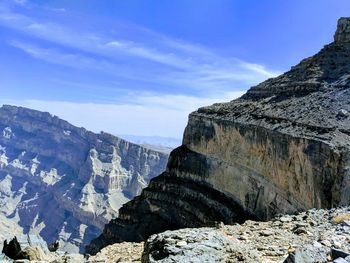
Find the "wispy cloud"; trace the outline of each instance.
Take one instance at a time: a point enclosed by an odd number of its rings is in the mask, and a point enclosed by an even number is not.
[[[104,68],[108,71],[119,65],[132,65],[129,73],[125,66],[123,71],[125,75],[135,75],[135,71],[139,77],[143,75],[145,79],[152,79],[160,85],[182,86],[188,89],[200,90],[206,89],[210,86],[220,90],[226,90],[230,87],[244,86],[246,88],[255,83],[278,74],[278,72],[269,70],[261,65],[250,63],[234,58],[228,58],[220,56],[202,46],[170,38],[146,29],[140,28],[132,29],[142,31],[142,35],[146,35],[143,40],[137,40],[121,38],[96,32],[90,32],[60,24],[44,21],[8,10],[2,10],[0,17],[0,24],[37,38],[42,39],[63,47],[69,47],[84,53],[84,55],[72,54],[54,49],[49,49],[18,41],[12,41],[11,45],[23,50],[35,58],[58,64],[64,64],[68,66],[83,67],[93,67]],[[90,56],[101,56],[98,61]],[[109,61],[114,60],[113,63],[105,63],[107,57]]]
[[[19,4],[14,8],[8,4],[0,3],[0,26],[13,33],[2,43],[7,43],[15,53],[24,52],[31,59],[41,60],[44,70],[53,69],[54,75],[48,76],[44,84],[40,74],[36,77],[43,90],[52,87],[73,95],[59,98],[54,101],[40,97],[36,98],[29,94],[28,99],[0,101],[0,102],[14,104],[51,112],[79,126],[83,126],[94,131],[104,130],[116,134],[155,135],[181,138],[188,114],[199,107],[222,101],[229,101],[239,96],[250,86],[279,73],[260,65],[220,54],[202,45],[172,38],[140,26],[123,23],[109,25],[101,24],[85,26],[69,11],[45,7],[37,14],[29,1],[23,1],[24,7]],[[74,17],[74,23],[67,23],[64,21],[73,21]],[[56,65],[60,66],[58,75]],[[99,100],[91,100],[92,96]],[[61,92],[55,92],[59,97]]]
[[[22,100],[0,100],[0,104],[11,104],[49,112],[71,122],[74,125],[83,127],[96,132],[100,132],[101,130],[115,134],[127,134],[147,136],[163,136],[168,137],[181,138],[187,122],[187,117],[189,113],[203,106],[212,104],[219,101],[228,101],[238,97],[243,94],[243,90],[234,92],[227,93],[214,97],[199,97],[180,95],[166,95],[160,94],[146,95],[142,94],[128,101],[118,104],[83,103],[60,101]]]
[[[9,41],[9,43],[12,46],[22,50],[34,58],[38,59],[43,60],[50,63],[62,65],[69,67],[82,68],[88,68],[97,69],[101,70],[106,71],[113,67],[112,65],[107,62],[102,61],[98,60],[85,56],[77,54],[62,52],[57,49],[51,48],[42,48],[32,44],[27,43],[14,40]]]

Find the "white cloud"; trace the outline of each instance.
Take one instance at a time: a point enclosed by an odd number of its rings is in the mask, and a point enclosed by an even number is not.
[[[136,75],[135,70],[138,76],[143,75],[145,79],[158,80],[168,85],[171,79],[174,86],[183,86],[197,90],[206,89],[210,86],[220,90],[227,90],[228,87],[237,86],[244,88],[270,77],[279,74],[260,65],[246,62],[238,59],[220,56],[202,46],[170,38],[146,29],[134,26],[133,30],[142,33],[138,40],[121,38],[106,34],[81,30],[81,28],[67,27],[61,24],[43,21],[7,10],[1,10],[0,15],[0,24],[41,39],[47,40],[63,47],[70,47],[85,54],[75,60],[75,56],[60,54],[53,49],[49,52],[42,47],[36,47],[36,57],[48,61],[68,64],[71,59],[76,66],[79,62],[85,66],[92,63],[86,57],[94,55],[101,56],[115,61],[115,64],[132,64],[132,68],[125,68],[121,71],[129,76]],[[17,47],[28,52],[28,48],[23,48],[24,42],[19,46],[17,42]],[[60,56],[64,55],[58,60],[50,58]],[[31,44],[31,52],[35,46]],[[45,55],[40,56],[39,51]],[[97,65],[102,64],[93,62]]]
[[[103,131],[115,134],[130,134],[142,136],[162,136],[167,137],[182,138],[182,134],[186,125],[188,114],[200,107],[212,104],[218,102],[229,101],[243,94],[243,92],[231,92],[215,97],[202,98],[180,95],[176,96],[166,95],[155,95],[149,96],[141,95],[133,100],[138,104],[127,102],[120,104],[77,103],[73,102],[59,101],[25,100],[22,101],[14,100],[1,101],[1,104],[9,104],[26,107],[43,111],[47,111],[64,119],[77,126],[84,127],[95,132]]]
[[[133,34],[127,33],[122,36],[117,34],[110,34],[99,26],[99,31],[91,32],[80,28],[79,24],[67,26],[58,22],[54,23],[15,12],[0,5],[0,25],[19,32],[15,40],[9,41],[10,45],[25,52],[32,57],[49,63],[86,70],[97,70],[110,74],[110,79],[103,79],[104,83],[113,83],[118,81],[122,84],[109,87],[103,86],[110,84],[95,83],[81,84],[89,80],[83,79],[77,82],[72,78],[70,72],[65,78],[59,79],[58,85],[73,86],[79,90],[79,85],[95,92],[93,96],[99,96],[114,104],[76,102],[36,100],[6,101],[2,102],[50,112],[78,126],[82,126],[97,132],[102,130],[115,134],[126,134],[173,137],[180,138],[186,125],[188,114],[199,107],[217,102],[228,101],[242,94],[241,90],[247,89],[251,85],[278,74],[260,65],[221,55],[203,46],[168,37],[144,28],[133,26]],[[147,85],[157,87],[153,90],[163,90],[162,94],[138,93],[134,90],[145,90]],[[126,31],[123,24],[122,28],[114,27],[114,31]],[[122,87],[126,91],[120,91],[114,86]],[[129,83],[123,79],[135,80]],[[60,15],[68,15],[68,11]],[[110,101],[105,98],[110,96]],[[81,100],[87,101],[86,97]]]
[[[10,45],[21,50],[25,52],[34,58],[42,60],[49,63],[67,66],[67,67],[91,69],[100,70],[106,72],[113,72],[113,74],[120,71],[120,67],[116,67],[114,64],[110,63],[105,60],[101,59],[96,59],[76,53],[72,53],[64,52],[58,49],[52,48],[43,48],[33,44],[28,43],[15,40],[9,41]]]
[[[64,53],[56,49],[50,48],[41,48],[35,45],[30,44],[13,40],[9,42],[10,45],[19,49],[20,49],[36,59],[40,59],[50,63],[68,66],[78,68],[91,68],[98,69],[102,67],[99,65],[99,61],[93,60],[88,57],[76,54],[68,53]],[[104,64],[104,68],[108,65]]]
[[[152,83],[153,86],[162,87],[172,87],[176,88],[178,92],[184,92],[181,88],[185,88],[186,93],[204,92],[208,94],[223,92],[237,88],[247,87],[274,75],[275,73],[270,72],[260,65],[251,64],[235,59],[228,61],[216,62],[212,64],[197,64],[188,68],[187,70],[179,70],[165,69],[162,67],[143,65],[139,68],[137,64],[120,63],[120,61],[116,61],[99,57],[98,58],[77,52],[72,53],[56,48],[46,48],[40,47],[34,44],[16,40],[10,40],[10,45],[25,52],[34,58],[50,63],[78,69],[98,70],[102,73],[107,73],[114,78],[121,78],[146,83]],[[119,43],[112,43],[119,46],[130,45],[129,43]],[[145,85],[137,84],[143,87]]]

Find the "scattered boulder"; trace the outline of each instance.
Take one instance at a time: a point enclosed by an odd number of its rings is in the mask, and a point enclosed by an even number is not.
[[[342,258],[338,258],[334,260],[333,263],[348,263],[348,261]]]
[[[341,118],[345,118],[349,116],[349,112],[348,111],[344,109],[340,109],[337,115],[337,117]]]
[[[22,235],[14,238],[8,242],[7,240],[4,241],[2,253],[11,259],[16,260],[27,260],[44,261],[50,259],[49,252],[46,242],[39,236],[33,235]]]
[[[292,252],[284,262],[285,263],[308,263],[323,262],[327,262],[329,257],[330,252],[329,248],[310,245],[306,245],[296,249],[293,253]]]
[[[155,262],[162,263],[175,262],[179,263],[196,262],[257,262],[261,261],[258,256],[250,251],[249,247],[241,245],[238,240],[228,236],[220,230],[208,228],[199,228],[197,229],[183,229],[175,231],[167,231],[163,233],[152,236],[147,240],[142,258],[142,263],[151,263]]]
[[[21,247],[16,237],[14,237],[8,244],[7,240],[4,241],[2,253],[8,257],[15,260],[18,259],[20,259]]]
[[[25,247],[23,251],[19,254],[19,257],[22,259],[27,259],[31,261],[44,261],[48,258],[47,257],[41,248],[41,247],[36,246],[34,247],[27,246],[29,247]]]
[[[140,263],[143,250],[144,247],[143,242],[139,243],[127,242],[123,242],[107,246],[107,247],[103,248],[100,252],[93,256],[91,256],[84,262],[89,263],[96,263],[100,262],[107,263],[124,262],[125,263],[127,262]]]
[[[58,250],[59,246],[59,241],[56,241],[54,242],[48,246],[48,248],[50,252],[54,252]]]
[[[54,260],[50,262],[52,263],[84,263],[85,261],[84,256],[82,254],[74,253],[70,254],[67,253],[55,258],[57,259]],[[107,262],[105,261],[98,261],[101,262]],[[117,262],[119,261],[115,261],[113,262]]]
[[[332,248],[331,253],[332,258],[335,259],[340,258],[344,258],[344,259],[348,257],[350,257],[350,254],[342,250],[338,249]]]

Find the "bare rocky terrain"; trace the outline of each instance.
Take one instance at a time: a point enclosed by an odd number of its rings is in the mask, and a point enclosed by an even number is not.
[[[249,220],[242,224],[226,225],[219,223],[214,227],[194,228],[189,228],[165,232],[153,235],[144,243],[123,242],[107,246],[94,256],[86,258],[79,254],[43,253],[36,260],[40,259],[46,262],[81,262],[94,263],[103,262],[108,263],[121,262],[128,263],[132,262],[145,263],[197,263],[208,262],[237,263],[241,262],[252,263],[262,262],[267,263],[277,262],[292,263],[336,262],[341,263],[350,262],[350,207],[327,210],[322,209],[318,210],[314,209],[294,215],[284,215],[278,216],[267,222],[262,222]]]
[[[84,129],[76,127],[50,114],[24,108],[5,105],[0,110],[0,239],[1,245],[5,239],[29,233],[41,236],[49,244],[58,239],[61,249],[71,252],[82,252],[84,247],[91,239],[99,234],[107,222],[118,215],[118,209],[126,202],[140,193],[150,180],[164,170],[168,155],[126,141],[106,133],[95,134]]]
[[[50,259],[43,259],[49,262],[109,262],[176,263],[199,262],[262,262],[305,263],[324,262],[343,263],[350,262],[350,70],[350,18],[340,18],[333,42],[326,46],[317,54],[300,62],[289,71],[276,78],[270,79],[252,88],[240,98],[228,103],[220,103],[201,108],[190,114],[182,145],[172,151],[165,171],[151,180],[149,186],[120,209],[118,217],[111,220],[104,228],[103,232],[87,246],[85,258],[78,254],[63,254],[59,251],[47,253]],[[15,254],[39,261],[37,256],[29,258],[28,254],[35,255],[40,254],[36,248],[22,246]],[[11,133],[5,126],[4,137],[11,137]],[[5,251],[11,251],[6,243]]]
[[[350,261],[350,207],[338,209],[326,210],[311,210],[294,215],[283,215],[266,222],[260,222],[248,220],[243,224],[227,225],[219,224],[214,228],[205,228],[183,229],[175,231],[167,231],[163,233],[151,236],[146,243],[142,262],[165,263],[176,262],[180,263],[191,262],[262,262],[266,263],[273,262],[297,262],[301,263],[314,262],[331,262],[339,257]]]
[[[218,220],[227,224],[242,223],[247,220],[269,220],[279,214],[293,214],[313,208],[324,209],[341,206],[348,206],[350,202],[350,31],[350,18],[340,18],[333,43],[327,45],[315,55],[302,61],[288,72],[253,87],[242,97],[227,103],[218,103],[211,106],[201,108],[190,114],[183,140],[183,145],[172,151],[165,172],[153,179],[140,195],[124,205],[120,210],[119,217],[107,224],[102,234],[87,247],[87,252],[93,254],[109,244],[125,241],[144,241],[151,235],[162,231],[215,225]]]

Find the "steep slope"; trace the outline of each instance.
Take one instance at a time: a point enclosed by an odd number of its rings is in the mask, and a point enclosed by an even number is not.
[[[226,223],[241,222],[248,218],[268,219],[280,213],[294,213],[314,207],[321,209],[350,204],[350,18],[343,18],[339,20],[334,42],[326,46],[316,55],[304,60],[288,72],[274,79],[270,79],[251,89],[242,97],[229,103],[215,104],[209,107],[202,108],[190,115],[188,124],[184,134],[183,145],[172,152],[165,172],[152,180],[149,186],[143,190],[142,194],[122,207],[118,218],[111,221],[100,236],[91,243],[87,249],[87,253],[96,253],[100,248],[115,242],[144,240],[151,234],[170,229],[213,225],[217,220]]]
[[[18,107],[5,105],[0,110],[0,236],[1,240],[19,233],[38,233],[49,243],[57,240],[61,240],[61,246],[64,250],[73,251],[81,250],[90,240],[100,232],[108,221],[116,216],[121,205],[140,193],[142,189],[147,185],[150,179],[164,171],[168,155],[164,154],[131,143],[106,133],[95,134],[82,128],[78,128],[50,114]]]

